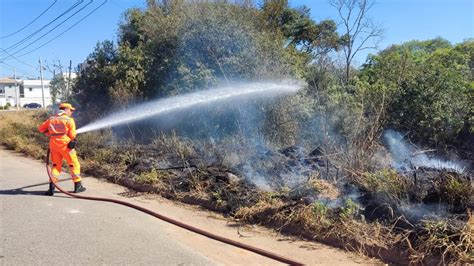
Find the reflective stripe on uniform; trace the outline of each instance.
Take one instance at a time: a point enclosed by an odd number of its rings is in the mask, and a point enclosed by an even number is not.
[[[71,118],[67,116],[60,114],[59,115],[53,116],[49,118],[49,128],[50,136],[62,136],[67,134],[67,125],[71,120]]]
[[[54,117],[50,117],[49,120],[64,120],[68,121],[72,119],[71,118],[66,116],[52,116]]]
[[[81,176],[79,175],[77,175],[73,173],[71,174],[73,182],[76,183],[81,181]]]

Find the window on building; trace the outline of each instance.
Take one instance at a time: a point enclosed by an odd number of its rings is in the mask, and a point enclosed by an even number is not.
[[[31,93],[33,89],[31,88],[29,88],[29,90]]]
[[[20,94],[20,98],[24,98],[25,97],[24,92],[24,87],[22,86],[20,86],[19,90]]]
[[[0,94],[4,94],[5,92],[5,91],[4,87],[0,87]]]

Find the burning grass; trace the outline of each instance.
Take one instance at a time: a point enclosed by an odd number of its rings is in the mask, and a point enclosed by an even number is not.
[[[168,135],[158,134],[150,144],[137,144],[131,141],[120,140],[109,130],[79,135],[78,153],[85,173],[104,178],[140,191],[154,192],[169,198],[200,205],[244,222],[262,224],[284,232],[298,235],[354,251],[358,251],[396,263],[473,263],[473,233],[474,219],[470,211],[473,205],[472,177],[466,174],[430,169],[418,169],[414,172],[401,173],[392,169],[384,168],[369,172],[341,171],[333,165],[339,164],[326,158],[321,150],[316,149],[309,153],[298,147],[290,147],[283,149],[249,149],[243,139],[233,138],[218,143],[204,142],[200,143],[181,137],[174,133]],[[39,159],[43,157],[47,146],[47,139],[36,131],[37,125],[48,115],[41,112],[1,113],[0,128],[0,141],[9,148],[22,152]],[[442,211],[427,213],[431,205]],[[263,176],[267,178],[256,182],[252,177]],[[268,185],[262,189],[259,182],[264,182]]]

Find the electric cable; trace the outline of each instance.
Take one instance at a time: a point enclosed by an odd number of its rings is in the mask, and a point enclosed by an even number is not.
[[[34,32],[27,36],[21,40],[10,46],[5,49],[7,50],[14,48],[13,49],[17,47],[31,38],[39,32],[53,23],[60,18],[68,13],[83,2],[85,0],[78,0],[75,4],[70,7],[69,8],[54,19]]]
[[[6,53],[10,55],[10,57],[23,64],[32,68],[36,70],[38,70],[39,67],[36,67],[19,59],[19,58],[13,55],[12,55],[6,51],[2,48],[0,48],[0,50],[2,50],[6,52]],[[42,69],[47,70],[51,73],[53,74],[55,73],[50,70],[45,68]],[[1,61],[4,59],[0,60],[0,63],[4,63],[5,65],[4,61]],[[28,74],[28,75],[33,76],[35,75]],[[6,61],[9,58],[5,58]],[[25,71],[23,72],[27,72],[29,71]]]
[[[26,25],[18,30],[12,33],[5,36],[1,36],[0,39],[2,39],[7,38],[16,34],[20,32],[29,26],[42,16],[45,13],[53,6],[57,3],[57,0],[55,0],[50,6],[34,19]]]
[[[14,55],[27,48],[35,43],[39,40],[41,39],[48,34],[53,31],[57,28],[63,24],[68,20],[84,9],[93,2],[93,0],[89,0],[91,1],[85,5],[78,10],[63,21],[50,30],[39,37],[32,42],[28,44],[19,50],[16,51],[11,54]],[[6,57],[1,60],[3,60],[9,58],[9,56]]]
[[[25,53],[18,56],[19,57],[21,57],[30,54],[35,51],[43,47],[61,36],[75,26],[97,11],[97,10],[101,7],[109,0],[105,0],[103,3],[91,11],[83,17],[78,21],[62,32],[54,37],[43,44]]]
[[[36,67],[19,59],[19,58],[12,55],[7,51],[5,49],[1,48],[0,49],[1,50],[5,52],[5,53],[9,55],[14,59],[19,62],[34,69],[36,69]],[[2,62],[1,59],[0,62]]]
[[[100,197],[84,196],[79,195],[65,191],[61,187],[54,183],[49,165],[50,163],[50,151],[48,148],[45,164],[49,179],[54,185],[58,190],[67,195],[75,198],[88,200],[110,202],[126,206],[132,208],[150,215],[164,221],[193,232],[218,241],[243,249],[247,250],[271,259],[284,263],[291,265],[303,265],[303,264],[294,260],[286,258],[277,254],[243,243],[220,236],[187,224],[181,222],[158,213],[146,208],[123,201],[114,199]]]
[[[0,62],[0,64],[2,64],[5,66],[0,66],[1,67],[6,68],[12,70],[16,70],[17,74],[19,74],[19,76],[23,75],[24,76],[35,76],[31,74],[30,71],[27,71],[23,69],[16,67],[15,67],[4,62]]]

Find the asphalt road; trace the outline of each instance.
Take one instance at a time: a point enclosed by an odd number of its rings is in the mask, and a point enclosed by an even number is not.
[[[174,265],[181,264],[190,265],[217,264],[205,256],[176,241],[168,231],[163,229],[163,222],[135,210],[118,205],[69,198],[59,193],[52,197],[42,196],[48,185],[27,187],[47,180],[44,168],[36,161],[18,156],[12,156],[11,152],[0,149],[0,242],[0,265],[9,265],[43,264],[52,265],[77,264],[116,264],[126,265],[135,264]],[[61,184],[69,189],[73,186],[69,181]]]

